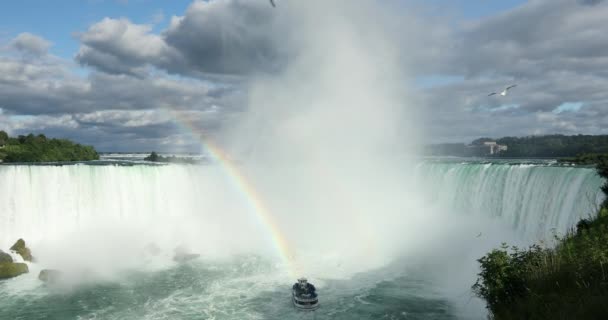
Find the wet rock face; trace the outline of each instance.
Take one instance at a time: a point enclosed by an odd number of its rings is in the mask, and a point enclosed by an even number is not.
[[[6,279],[15,277],[25,273],[28,273],[29,271],[27,264],[23,263],[19,263],[5,262],[4,263],[0,263],[0,279]]]
[[[23,263],[15,263],[11,255],[0,250],[0,279],[7,279],[15,277],[25,273],[29,272],[27,264]],[[30,256],[31,259],[31,253]]]
[[[201,256],[199,255],[201,254],[183,253],[179,253],[181,254],[176,254],[173,258],[174,261],[182,263],[185,262],[195,259]]]
[[[181,263],[189,261],[197,258],[200,257],[200,254],[194,253],[189,252],[186,248],[182,246],[178,246],[174,251],[174,255],[173,260]]]
[[[21,255],[24,260],[27,261],[31,262],[33,261],[33,257],[30,250],[26,245],[24,240],[23,239],[19,239],[10,249],[10,250],[14,251],[20,255]]]
[[[48,283],[53,283],[57,282],[60,278],[62,274],[59,270],[49,269],[43,269],[39,274],[38,278],[42,281]]]
[[[12,257],[8,254],[0,250],[0,263],[12,263],[13,261]]]

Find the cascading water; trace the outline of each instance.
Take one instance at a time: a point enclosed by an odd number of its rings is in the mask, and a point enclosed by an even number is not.
[[[74,165],[70,166],[0,166],[0,227],[0,242],[4,249],[19,237],[26,239],[34,247],[41,245],[58,244],[68,238],[91,240],[102,235],[98,242],[102,249],[111,237],[125,237],[130,240],[120,244],[123,249],[132,249],[150,242],[159,244],[170,243],[175,246],[184,242],[208,253],[217,254],[248,251],[248,246],[256,244],[255,222],[240,198],[227,190],[231,189],[230,183],[220,172],[209,166],[153,166]],[[234,230],[247,230],[251,232],[247,241],[237,234],[226,237],[221,230],[228,225]],[[223,247],[219,250],[215,244],[220,241]]]
[[[545,240],[554,233],[563,234],[579,220],[588,217],[596,212],[603,196],[599,189],[603,181],[592,168],[585,168],[534,163],[487,163],[470,162],[466,163],[452,162],[429,162],[420,163],[415,171],[416,181],[427,181],[430,192],[423,193],[429,198],[425,201],[443,204],[458,214],[494,217],[507,223],[521,235],[533,240]]]
[[[161,319],[283,319],[308,317],[291,309],[288,293],[292,280],[277,261],[266,231],[223,173],[213,165],[123,166],[105,165],[35,166],[5,166],[0,166],[0,248],[6,251],[17,238],[25,238],[38,261],[30,265],[30,274],[0,282],[0,318]],[[502,241],[524,243],[550,238],[553,232],[563,233],[580,218],[592,213],[602,198],[599,188],[603,181],[591,168],[563,167],[541,164],[423,161],[405,171],[404,177],[418,187],[426,210],[444,212],[438,225],[431,228],[429,239],[443,237],[446,230],[457,227],[456,221],[477,221],[483,218],[488,224],[476,224],[474,235],[467,231],[455,235],[471,238],[463,242],[440,241],[452,255],[430,252],[435,264],[450,266],[450,272],[456,272],[455,254],[466,253],[465,284],[408,272],[408,267],[395,263],[370,269],[363,264],[347,267],[341,264],[353,263],[327,258],[336,256],[336,243],[344,235],[355,251],[372,250],[364,243],[375,239],[376,244],[413,241],[404,231],[400,239],[389,232],[383,234],[379,226],[407,222],[414,214],[406,212],[398,216],[383,216],[382,212],[358,212],[362,217],[332,220],[326,211],[321,215],[311,215],[310,226],[325,224],[318,234],[298,234],[298,228],[286,230],[295,237],[311,236],[314,251],[306,251],[306,256],[316,266],[311,276],[320,290],[321,307],[314,316],[325,319],[352,319],[353,313],[369,319],[428,318],[483,317],[483,306],[463,317],[454,298],[440,287],[458,285],[457,292],[467,291],[476,272],[474,259]],[[66,287],[43,286],[36,278],[38,270],[50,267],[79,275]],[[370,222],[393,219],[368,229],[358,242],[343,230],[354,226],[355,220]],[[171,262],[173,250],[180,245],[201,254],[201,258],[185,264]],[[497,222],[509,236],[487,239],[485,233],[492,233],[490,222]],[[164,252],[158,257],[147,257],[144,248],[152,242]],[[292,213],[276,210],[281,221],[307,222],[301,216],[289,218]],[[406,249],[404,259],[415,264],[414,251]],[[335,270],[348,270],[346,277],[333,278]],[[295,252],[311,250],[293,242]],[[483,242],[483,248],[471,249],[473,241]],[[415,245],[428,249],[423,241]],[[476,239],[477,230],[485,235]]]

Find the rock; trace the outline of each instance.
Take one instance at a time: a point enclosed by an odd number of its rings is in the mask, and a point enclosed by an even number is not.
[[[585,230],[587,230],[590,228],[591,224],[591,222],[587,219],[582,219],[577,223],[576,227],[577,231],[579,234]]]
[[[57,282],[60,278],[62,274],[61,271],[52,269],[43,269],[39,274],[38,278],[42,281],[48,283],[53,283]]]
[[[199,254],[189,253],[189,250],[185,247],[181,245],[174,249],[174,255],[173,260],[177,262],[186,262],[194,259],[199,257],[201,255]]]
[[[10,249],[10,250],[14,251],[20,255],[21,255],[24,260],[27,261],[32,262],[33,258],[30,250],[26,245],[24,240],[23,239],[19,239]]]
[[[12,263],[13,261],[12,257],[8,254],[0,250],[0,263]]]
[[[29,271],[27,264],[23,263],[10,263],[4,262],[6,263],[0,263],[0,279],[6,279],[18,276],[25,273],[28,273]]]
[[[197,258],[200,257],[200,254],[193,254],[179,253],[174,256],[173,260],[177,262],[186,262]]]

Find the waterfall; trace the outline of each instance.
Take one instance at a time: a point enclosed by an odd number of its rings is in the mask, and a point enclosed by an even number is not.
[[[118,230],[131,233],[134,240],[159,242],[168,241],[185,241],[202,234],[212,250],[210,243],[222,239],[224,246],[230,246],[230,242],[225,240],[216,226],[229,224],[235,228],[253,223],[247,216],[237,213],[243,209],[233,194],[222,192],[229,189],[226,179],[220,176],[218,171],[208,166],[182,166],[178,165],[162,166],[137,165],[133,166],[98,165],[34,166],[21,165],[5,165],[0,167],[0,248],[7,248],[18,238],[23,238],[30,243],[55,241],[75,232],[111,232]],[[106,240],[116,234],[109,233]]]
[[[545,239],[554,233],[563,234],[579,220],[595,213],[603,198],[600,188],[604,180],[598,176],[593,168],[566,166],[558,166],[542,164],[453,162],[436,162],[428,161],[419,164],[415,171],[416,181],[426,181],[429,190],[426,201],[440,203],[458,214],[492,217],[503,220],[519,233],[535,239]]]
[[[60,238],[65,234],[81,229],[93,230],[105,226],[107,230],[137,225],[138,237],[168,238],[180,236],[189,239],[204,233],[204,242],[213,243],[221,242],[224,247],[232,245],[241,249],[244,243],[255,242],[251,230],[260,229],[254,218],[241,212],[247,210],[238,196],[225,190],[232,190],[230,183],[213,165],[194,166],[186,165],[150,166],[82,165],[48,166],[2,165],[0,171],[0,247],[5,249],[21,236],[29,242],[46,241]],[[429,188],[421,194],[424,202],[441,204],[452,215],[492,217],[503,221],[522,234],[537,238],[546,238],[554,232],[563,233],[573,226],[579,218],[592,214],[603,198],[599,188],[603,181],[592,168],[555,166],[538,164],[525,164],[424,161],[413,168],[413,180]],[[225,236],[226,224],[235,230],[232,244]],[[239,239],[241,233],[247,233],[247,240]],[[216,246],[209,245],[208,249],[222,251]]]

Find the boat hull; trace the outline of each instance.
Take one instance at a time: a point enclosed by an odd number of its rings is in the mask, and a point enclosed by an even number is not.
[[[315,310],[319,307],[319,303],[317,298],[308,298],[298,297],[295,293],[292,293],[292,300],[295,307],[300,310],[308,310],[310,311]]]

